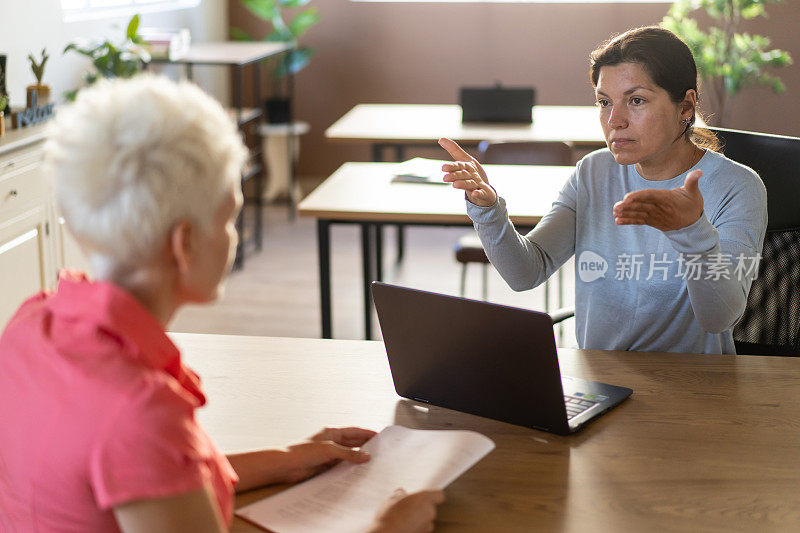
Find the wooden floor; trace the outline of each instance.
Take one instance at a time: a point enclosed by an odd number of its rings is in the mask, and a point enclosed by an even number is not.
[[[173,331],[186,332],[272,336],[320,337],[319,293],[315,219],[300,218],[289,222],[287,206],[264,207],[264,246],[261,252],[251,251],[247,257],[244,268],[229,275],[224,297],[213,305],[187,307],[181,310],[169,328]],[[458,296],[461,265],[454,260],[453,245],[468,228],[441,228],[407,227],[405,257],[401,264],[395,264],[396,250],[393,230],[388,230],[385,240],[385,281]],[[334,338],[363,339],[361,280],[360,234],[356,226],[334,225],[331,232],[333,323]],[[544,287],[521,293],[514,293],[490,266],[488,295],[489,301],[539,310],[544,308]],[[468,270],[466,296],[479,299],[481,294],[481,266],[471,265]],[[570,261],[562,270],[566,305],[573,305],[573,266]],[[574,318],[565,323],[562,339],[556,342],[562,346],[574,346]],[[550,281],[551,307],[555,308],[557,281]],[[380,332],[375,319],[374,336],[380,339]]]

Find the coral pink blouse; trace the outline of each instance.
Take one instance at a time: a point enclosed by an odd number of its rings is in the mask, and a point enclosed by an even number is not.
[[[230,525],[233,507],[233,485],[239,480],[230,464],[195,420],[194,410],[206,403],[197,374],[182,364],[179,351],[166,335],[160,323],[130,294],[108,282],[91,282],[81,275],[62,275],[56,293],[41,293],[24,302],[0,337],[0,531],[119,531],[111,508],[127,501],[175,495],[211,485],[224,518]]]

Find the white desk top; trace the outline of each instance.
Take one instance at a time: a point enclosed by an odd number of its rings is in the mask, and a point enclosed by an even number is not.
[[[591,106],[535,106],[532,111],[533,124],[461,124],[461,107],[457,105],[378,104],[358,104],[326,130],[325,134],[328,139],[339,141],[394,142],[435,142],[441,137],[447,137],[457,141],[476,143],[483,140],[496,141],[556,141],[595,146],[604,146],[604,140],[597,107]]]
[[[180,64],[231,65],[243,65],[258,61],[294,48],[292,43],[274,42],[250,42],[226,41],[224,42],[196,43],[191,45],[186,55],[180,58],[171,61],[162,59],[154,59],[153,62],[166,62]]]
[[[298,215],[333,220],[344,220],[380,222],[471,224],[466,212],[464,193],[447,185],[408,183],[391,183],[397,163],[360,163],[350,162],[344,164],[298,205]],[[506,200],[511,219],[517,225],[534,226],[550,209],[560,190],[573,171],[575,167],[504,165],[484,165],[489,181]]]

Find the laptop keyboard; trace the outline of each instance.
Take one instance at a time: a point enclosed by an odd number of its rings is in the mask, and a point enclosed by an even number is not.
[[[580,414],[593,406],[599,402],[576,396],[564,395],[564,399],[565,403],[568,420],[569,420]]]

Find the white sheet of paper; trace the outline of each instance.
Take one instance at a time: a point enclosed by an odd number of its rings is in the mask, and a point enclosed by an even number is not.
[[[342,463],[318,476],[268,498],[238,509],[235,514],[278,533],[303,533],[324,531],[330,533],[349,533],[366,531],[372,524],[377,513],[396,489],[402,488],[408,493],[430,489],[443,489],[496,447],[490,439],[476,432],[456,430],[414,430],[399,426],[388,426],[361,448],[371,454],[371,460],[363,464]]]
[[[436,160],[417,157],[398,164],[395,168],[394,174],[396,178],[392,181],[399,182],[425,183],[449,185],[441,180],[445,173],[441,169],[443,164],[447,162],[443,160]]]

